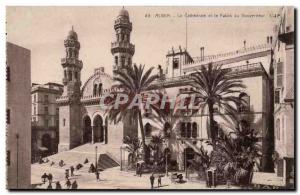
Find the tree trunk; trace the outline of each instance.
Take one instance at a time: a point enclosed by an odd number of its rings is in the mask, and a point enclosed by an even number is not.
[[[143,159],[145,162],[145,155],[146,149],[145,151],[146,147],[145,149],[146,146],[145,141],[145,135],[143,126],[142,117],[141,111],[140,110],[138,111],[139,121],[140,128],[142,139],[143,153]]]
[[[210,138],[211,138],[214,145],[215,141],[215,135],[214,122],[213,111],[214,113],[213,109],[213,105],[212,103],[208,103],[209,113],[209,128]]]

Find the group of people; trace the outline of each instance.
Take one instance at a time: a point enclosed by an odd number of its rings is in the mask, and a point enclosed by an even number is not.
[[[155,188],[154,187],[155,177],[153,173],[152,173],[150,177],[151,189]],[[163,176],[159,175],[157,180],[158,182],[158,183],[157,187],[161,187],[162,185],[161,181],[163,180],[161,179],[162,177]]]

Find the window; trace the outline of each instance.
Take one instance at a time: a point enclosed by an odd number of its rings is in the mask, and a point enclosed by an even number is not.
[[[68,72],[69,80],[70,81],[72,81],[72,72],[70,71]]]
[[[191,123],[187,123],[187,133],[186,137],[189,138],[191,137]]]
[[[75,72],[75,79],[78,80],[78,72]]]
[[[6,81],[8,81],[9,83],[10,79],[10,67],[8,66],[6,66]]]
[[[278,90],[276,90],[274,95],[275,97],[274,98],[275,104],[279,104],[280,102],[280,91]]]
[[[49,102],[49,97],[50,96],[46,95],[44,97],[44,102],[47,103]]]
[[[98,91],[98,95],[101,95],[102,93],[102,83],[100,83],[99,86]]]
[[[121,58],[121,66],[124,67],[125,65],[125,57],[123,55]]]
[[[34,113],[32,114],[36,115],[36,106],[34,106]]]
[[[197,138],[197,124],[195,121],[192,126],[192,136],[193,138]]]
[[[115,65],[118,65],[118,56],[115,56]]]
[[[10,152],[11,151],[7,150],[6,159],[7,166],[10,166],[10,157],[11,159],[10,155]]]
[[[280,88],[283,86],[283,62],[279,62],[277,63],[276,72],[276,85],[279,89]]]
[[[49,120],[47,119],[45,119],[45,127],[48,127],[49,125]]]
[[[46,105],[44,108],[44,114],[48,114],[48,107]]]
[[[56,108],[56,115],[59,115],[59,108]]]
[[[64,127],[66,123],[66,119],[63,119],[63,125]]]
[[[239,96],[239,112],[246,112],[250,110],[250,96],[245,93],[241,93]]]
[[[179,67],[179,59],[178,58],[174,58],[173,63],[173,69],[178,69]]]
[[[34,99],[34,102],[36,102],[36,94],[33,95]]]
[[[131,65],[131,58],[129,56],[128,61],[128,65]]]
[[[6,123],[9,124],[10,124],[10,109],[6,109]]]
[[[96,96],[97,92],[97,84],[94,84],[93,91],[93,96]]]
[[[280,119],[277,119],[276,122],[276,134],[277,140],[280,140]]]
[[[181,123],[181,137],[186,137],[186,127],[185,123]]]
[[[68,77],[67,76],[67,73],[65,69],[64,71],[64,78]]]

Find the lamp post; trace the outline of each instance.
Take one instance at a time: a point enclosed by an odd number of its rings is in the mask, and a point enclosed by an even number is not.
[[[97,164],[97,146],[95,146],[95,163],[96,171],[98,171]]]

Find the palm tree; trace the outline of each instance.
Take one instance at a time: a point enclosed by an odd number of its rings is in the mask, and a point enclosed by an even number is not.
[[[138,65],[134,64],[133,66],[129,66],[122,70],[116,70],[114,76],[114,80],[118,83],[114,87],[122,90],[116,91],[112,93],[115,97],[120,93],[128,96],[128,100],[127,103],[120,105],[117,109],[113,108],[109,110],[108,116],[111,121],[119,122],[123,120],[127,120],[129,119],[134,120],[138,119],[141,133],[142,140],[143,152],[143,159],[145,155],[145,135],[143,123],[142,119],[141,106],[136,106],[129,108],[130,104],[134,98],[138,95],[142,96],[146,96],[148,90],[150,92],[150,86],[158,77],[158,75],[151,75],[153,68],[146,70],[144,65]],[[112,105],[114,104],[116,99],[112,99],[110,103]]]
[[[219,65],[214,65],[210,63],[206,66],[202,66],[200,70],[192,74],[191,75],[193,82],[194,89],[190,92],[197,96],[195,103],[199,105],[199,109],[203,112],[207,106],[208,107],[209,117],[209,129],[208,134],[211,138],[214,144],[216,138],[216,134],[214,116],[214,106],[218,106],[218,108],[222,109],[228,114],[234,115],[238,112],[235,106],[240,104],[240,99],[234,95],[241,92],[241,89],[245,88],[241,80],[233,79],[230,75],[230,68],[224,69]]]

